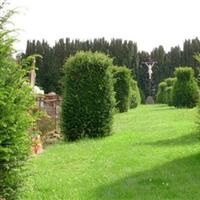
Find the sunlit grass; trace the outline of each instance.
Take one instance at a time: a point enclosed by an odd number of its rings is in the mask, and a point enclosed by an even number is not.
[[[34,158],[32,166],[34,173],[32,177],[33,189],[25,199],[30,200],[95,200],[125,199],[136,200],[155,200],[159,199],[164,200],[170,199],[191,200],[200,198],[200,192],[199,188],[200,184],[200,143],[195,133],[195,125],[196,109],[177,109],[155,104],[154,106],[142,106],[123,114],[116,114],[114,122],[113,135],[102,139],[90,140],[84,140],[74,143],[63,143],[51,146],[41,155]]]

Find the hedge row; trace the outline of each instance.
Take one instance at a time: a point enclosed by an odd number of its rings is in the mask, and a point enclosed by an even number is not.
[[[190,108],[195,107],[199,99],[199,89],[197,83],[194,78],[193,75],[194,73],[192,68],[187,67],[181,68],[177,68],[175,74],[177,78],[176,82],[174,84],[172,92],[172,97],[173,105],[176,107],[188,107]]]
[[[156,97],[156,101],[157,103],[166,104],[172,105],[172,92],[173,84],[175,83],[176,79],[177,78],[168,78],[166,79],[162,82],[160,83],[158,87],[158,91]]]
[[[120,112],[126,112],[128,111],[130,107],[131,91],[131,87],[130,83],[131,79],[131,72],[128,68],[115,66],[116,67],[112,67],[111,70],[113,75],[114,85],[115,96],[116,102],[116,106],[115,104],[116,109]]]
[[[126,112],[131,108],[135,108],[141,103],[141,99],[139,89],[136,81],[132,79],[131,72],[132,71],[126,68],[127,67],[113,66],[115,67],[111,67],[111,70],[113,75],[114,83],[114,87],[116,103],[115,108],[120,112]]]
[[[162,81],[159,85],[158,90],[156,97],[157,103],[165,103],[169,105],[169,106],[182,107],[186,107],[190,108],[195,107],[199,99],[199,89],[196,81],[193,76],[193,72],[192,68],[186,67],[178,67],[180,68],[176,68],[175,74],[176,78],[171,78],[165,79],[163,83]]]
[[[156,97],[156,102],[158,103],[162,103],[160,104],[164,103],[162,104],[166,103],[166,93],[167,83],[165,82],[161,82],[158,87],[158,91]]]
[[[141,98],[139,89],[136,81],[132,79],[130,83],[131,85],[131,97],[130,108],[135,108],[139,105],[141,104]]]
[[[85,137],[99,137],[109,135],[111,132],[114,107],[120,112],[126,112],[130,108],[130,104],[132,101],[132,107],[136,107],[140,103],[139,91],[136,82],[132,81],[131,76],[131,71],[125,67],[113,67],[112,59],[101,53],[84,52],[80,52],[68,59],[65,65],[65,70],[64,89],[62,109],[62,130],[65,135],[65,140],[76,140]]]

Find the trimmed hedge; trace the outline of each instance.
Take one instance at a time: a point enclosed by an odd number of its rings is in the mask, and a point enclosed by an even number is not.
[[[194,73],[192,68],[186,67],[178,67],[180,68],[176,68],[175,74],[177,78],[176,82],[174,84],[172,93],[172,97],[173,105],[176,107],[186,107],[190,108],[195,107],[199,99],[199,89],[197,84],[193,76]]]
[[[131,86],[131,97],[130,108],[135,108],[142,103],[141,102],[140,92],[136,81],[132,79],[130,82]]]
[[[173,86],[176,81],[176,78],[168,78],[164,80],[166,82],[167,86],[165,90],[166,94],[166,102],[169,106],[173,106],[172,98],[172,94]]]
[[[173,87],[171,86],[169,87],[167,87],[165,91],[166,91],[166,102],[169,106],[173,106],[172,95]]]
[[[73,56],[68,59],[65,65],[64,92],[63,96],[62,113],[62,130],[65,136],[65,139],[71,141],[79,139],[83,137],[96,137],[109,135],[111,131],[113,115],[114,101],[114,96],[112,75],[109,68],[112,64],[112,59],[101,53],[84,52],[80,52]]]
[[[141,104],[145,104],[146,98],[145,100],[145,95],[141,88],[139,88],[140,96],[141,100]]]
[[[156,97],[156,102],[158,103],[165,104],[166,102],[166,93],[167,83],[165,82],[161,82],[158,87],[158,91]]]
[[[131,71],[127,68],[125,67],[113,66],[111,69],[113,75],[114,81],[114,87],[116,103],[116,109],[120,112],[127,112],[130,107],[131,91]]]
[[[172,87],[176,81],[176,78],[170,78],[172,77],[165,79],[164,82],[166,82],[167,86],[168,87]]]

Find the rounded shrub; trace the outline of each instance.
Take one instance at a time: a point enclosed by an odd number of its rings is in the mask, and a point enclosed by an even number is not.
[[[156,97],[156,102],[159,103],[163,104],[166,103],[166,93],[167,83],[165,82],[161,82],[158,87],[158,91]]]
[[[190,108],[195,107],[199,99],[199,91],[198,86],[193,76],[194,73],[192,68],[186,67],[180,67],[176,69],[175,74],[177,79],[173,86],[172,97],[173,105],[176,107],[186,107]]]
[[[114,87],[116,103],[116,109],[120,112],[127,112],[130,107],[131,91],[131,71],[127,68],[125,67],[113,66],[111,69],[113,75],[114,81]]]
[[[131,79],[130,83],[131,85],[131,97],[130,104],[130,108],[135,108],[139,105],[141,104],[141,100],[140,93],[137,83],[135,80]]]
[[[112,65],[112,59],[103,54],[99,53],[85,52],[79,52],[74,56],[69,58],[66,63],[65,66],[64,91],[63,95],[62,112],[62,130],[65,136],[65,140],[70,140],[72,141],[84,137],[96,137],[109,135],[111,133],[112,121],[113,117],[114,99],[113,84],[112,75],[108,67]]]

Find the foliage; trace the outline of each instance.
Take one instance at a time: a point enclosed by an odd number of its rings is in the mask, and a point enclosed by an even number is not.
[[[145,104],[145,100],[146,101],[144,92],[139,88],[140,95],[141,99],[141,104]]]
[[[186,107],[190,108],[195,107],[199,99],[199,91],[198,86],[196,82],[193,77],[193,72],[192,68],[186,67],[179,67],[178,69],[177,67],[175,74],[177,78],[176,82],[174,84],[172,94],[173,105],[176,107]]]
[[[14,39],[9,34],[10,30],[7,29],[6,26],[14,12],[13,10],[7,10],[6,5],[6,1],[0,1],[0,53],[0,111],[1,109],[0,118],[0,198],[6,198],[6,200],[15,200],[19,198],[19,191],[22,189],[25,182],[25,178],[24,167],[29,155],[30,151],[31,142],[28,132],[28,130],[31,125],[33,121],[30,110],[34,102],[34,99],[32,95],[31,89],[25,77],[27,71],[17,64],[12,57],[13,49],[12,47]]]
[[[197,110],[196,123],[196,130],[199,136],[200,136],[200,100],[197,104]]]
[[[114,87],[116,103],[116,109],[120,112],[127,112],[130,107],[131,93],[131,71],[125,67],[113,66],[111,69],[113,75],[114,83]]]
[[[165,79],[164,82],[166,82],[167,86],[165,90],[166,102],[169,106],[173,106],[172,97],[172,91],[174,83],[176,82],[176,78],[170,78],[172,77]]]
[[[65,65],[65,70],[64,89],[62,109],[62,124],[63,132],[65,135],[65,139],[70,140],[75,140],[84,137],[97,137],[109,135],[111,131],[113,114],[114,101],[114,97],[112,77],[109,68],[112,64],[112,60],[103,54],[99,53],[85,52],[80,52],[73,56],[68,59]]]
[[[198,75],[196,77],[197,83],[200,88],[200,68],[198,68],[198,72],[197,73]],[[200,64],[200,53],[197,53],[193,56],[196,61]]]
[[[139,104],[140,106],[141,101],[140,92],[136,81],[132,79],[130,82],[131,86],[131,97],[130,108],[136,108]]]
[[[43,136],[47,134],[49,132],[53,131],[55,128],[55,119],[54,119],[45,112],[41,112],[41,115],[36,122],[36,128],[39,132],[40,135]]]
[[[200,64],[200,53],[199,52],[197,53],[193,56],[195,60],[196,59]]]
[[[166,102],[169,106],[173,106],[172,95],[173,87],[171,86],[169,87],[167,87],[165,91],[166,91]]]
[[[50,116],[45,112],[41,111],[39,112],[38,110],[39,115],[40,115],[37,119],[35,125],[35,130],[36,134],[35,137],[39,135],[41,136],[41,140],[43,145],[53,144],[54,143],[59,139],[61,139],[61,137],[60,133],[57,132],[56,128],[56,124],[55,120],[57,120],[51,116]]]
[[[161,45],[157,47],[150,53],[144,51],[138,52],[137,44],[132,41],[128,41],[120,39],[113,39],[109,42],[102,38],[91,40],[79,41],[81,40],[71,40],[68,38],[64,39],[59,39],[51,48],[47,41],[27,41],[26,56],[37,53],[43,56],[43,59],[37,59],[36,65],[38,68],[36,80],[38,85],[43,88],[45,92],[49,92],[53,91],[60,94],[62,90],[61,80],[64,75],[63,65],[66,59],[75,54],[76,52],[81,50],[86,51],[90,50],[93,52],[98,51],[109,55],[114,58],[114,65],[126,66],[134,72],[138,85],[144,96],[144,100],[149,94],[149,84],[148,69],[144,62],[148,61],[150,56],[152,60],[157,62],[153,68],[152,80],[153,84],[152,87],[157,93],[158,84],[166,78],[174,75],[174,71],[176,67],[181,65],[190,66],[195,70],[195,77],[197,77],[199,70],[199,64],[193,57],[194,54],[200,52],[200,42],[198,38],[195,38],[191,40],[185,40],[183,44],[183,50],[178,46],[172,47],[169,52],[165,52],[164,48]]]
[[[110,43],[103,38],[91,40],[91,41],[70,40],[69,38],[64,39],[59,39],[52,48],[47,41],[43,40],[44,41],[27,41],[27,46],[25,56],[31,55],[35,53],[42,55],[43,59],[41,60],[37,60],[36,65],[38,68],[37,75],[36,80],[37,78],[37,84],[43,88],[46,93],[53,91],[58,93],[62,93],[62,85],[60,80],[63,78],[64,74],[63,66],[66,58],[68,58],[73,55],[78,51],[82,50],[83,51],[101,52],[110,55],[113,59],[114,64],[125,65],[132,70],[135,71],[136,67],[137,48],[137,44],[130,41],[124,41],[121,39],[112,39]]]
[[[172,77],[165,79],[164,82],[166,82],[167,86],[168,87],[172,87],[176,81],[176,78],[170,78]]]
[[[166,93],[167,83],[166,82],[162,82],[159,84],[158,91],[156,97],[156,102],[158,103],[165,104],[166,102]]]

